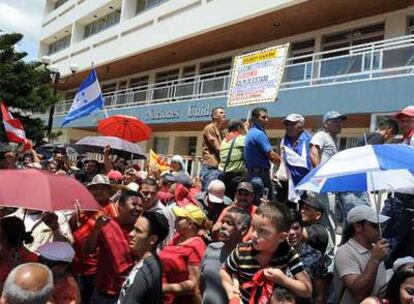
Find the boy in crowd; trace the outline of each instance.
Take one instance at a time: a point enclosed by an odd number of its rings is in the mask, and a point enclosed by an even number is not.
[[[312,285],[308,275],[305,271],[297,251],[287,243],[288,232],[290,228],[291,224],[289,212],[287,207],[275,202],[269,202],[259,206],[253,216],[252,223],[253,228],[252,233],[251,242],[239,244],[231,253],[220,271],[221,278],[223,286],[230,300],[240,297],[243,303],[249,303],[251,296],[254,302],[258,303],[264,300],[263,297],[270,299],[271,293],[263,292],[269,288],[261,288],[261,292],[258,293],[257,282],[252,281],[253,277],[257,277],[262,273],[261,277],[268,282],[270,281],[272,285],[284,287],[298,296],[306,298],[312,296]],[[239,288],[233,282],[232,277],[239,282]],[[286,275],[287,269],[292,274],[292,278]]]

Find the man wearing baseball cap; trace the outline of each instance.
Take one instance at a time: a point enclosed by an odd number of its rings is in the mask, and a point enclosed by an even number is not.
[[[311,138],[310,156],[313,167],[325,162],[340,150],[337,145],[337,136],[341,131],[343,123],[348,117],[336,111],[328,111],[323,117],[324,130],[318,132]]]
[[[301,193],[293,189],[312,168],[309,150],[310,146],[311,136],[308,132],[304,131],[304,125],[305,121],[304,117],[299,114],[290,114],[283,119],[283,124],[285,127],[286,132],[280,143],[280,153],[282,161],[278,171],[276,175],[282,183],[284,178],[284,185],[287,190],[285,192],[287,197],[281,200],[286,200],[297,203],[300,197]]]
[[[378,215],[375,210],[371,207],[361,205],[351,209],[347,216],[347,220],[349,224],[344,231],[344,236],[347,240],[345,244],[339,247],[336,253],[335,260],[335,288],[337,295],[335,303],[339,303],[354,304],[359,303],[366,297],[377,294],[378,290],[386,283],[386,272],[383,260],[387,257],[389,250],[389,245],[387,239],[380,239],[379,226],[390,218],[382,215]]]
[[[395,119],[399,122],[401,130],[403,133],[403,143],[412,146],[414,146],[414,105],[410,105],[406,107],[400,112],[395,115]]]

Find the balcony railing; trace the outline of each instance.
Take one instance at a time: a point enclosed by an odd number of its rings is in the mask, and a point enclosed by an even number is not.
[[[388,78],[414,74],[414,34],[386,40],[302,56],[298,57],[288,58],[280,90],[290,90],[302,88],[384,78]],[[231,69],[214,73],[194,76],[161,83],[109,92],[103,94],[105,101],[106,109],[132,107],[143,105],[163,103],[171,103],[188,100],[193,100],[227,96],[231,77]],[[68,112],[73,100],[66,100],[57,103],[55,111],[56,115],[62,115]]]

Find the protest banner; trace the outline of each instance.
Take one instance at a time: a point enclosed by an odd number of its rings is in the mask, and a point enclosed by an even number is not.
[[[232,78],[229,91],[228,102],[228,107],[275,101],[278,94],[280,84],[282,80],[288,51],[289,44],[286,44],[269,48],[259,51],[239,56],[235,58],[232,74]]]

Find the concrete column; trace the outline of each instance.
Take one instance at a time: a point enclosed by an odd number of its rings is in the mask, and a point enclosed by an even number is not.
[[[385,39],[388,39],[402,36],[406,34],[407,30],[407,18],[408,16],[406,12],[401,12],[394,14],[390,15],[385,18]]]

